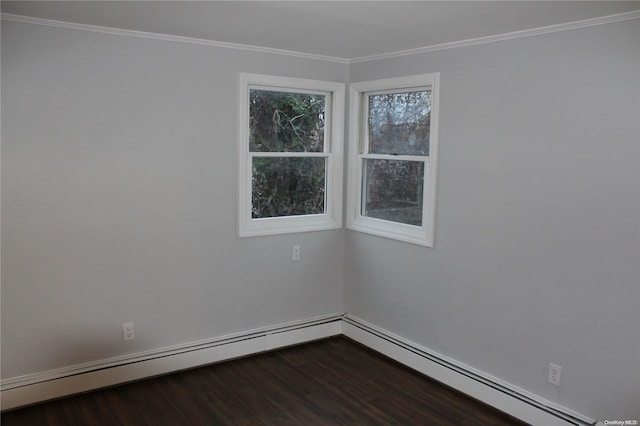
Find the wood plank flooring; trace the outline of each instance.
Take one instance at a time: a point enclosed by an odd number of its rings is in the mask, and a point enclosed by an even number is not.
[[[1,420],[2,426],[25,425],[50,426],[175,425],[392,425],[451,425],[462,426],[495,425],[525,425],[519,421],[407,368],[344,337],[324,340],[97,391],[2,413]]]

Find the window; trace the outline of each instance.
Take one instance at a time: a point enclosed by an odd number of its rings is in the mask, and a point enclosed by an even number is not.
[[[342,144],[345,90],[344,84],[301,79],[295,79],[253,74],[241,74],[240,122],[239,131],[239,236],[248,236],[310,231],[342,227]]]
[[[354,230],[432,247],[434,226],[437,137],[438,73],[355,83],[351,85],[350,104],[351,127],[349,161],[348,227]]]

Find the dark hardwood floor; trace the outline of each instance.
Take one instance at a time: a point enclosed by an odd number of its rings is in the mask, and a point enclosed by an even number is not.
[[[2,426],[25,425],[44,426],[48,425],[81,426],[106,425],[323,425],[441,425],[471,426],[486,425],[523,425],[523,423],[407,368],[344,337],[338,337],[311,343],[88,393],[3,413],[1,417]]]

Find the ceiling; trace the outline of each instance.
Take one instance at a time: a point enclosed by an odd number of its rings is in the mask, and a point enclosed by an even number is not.
[[[388,1],[2,1],[1,7],[4,14],[12,14],[70,22],[271,48],[349,59],[385,54],[405,50],[606,16],[640,9],[640,1]]]

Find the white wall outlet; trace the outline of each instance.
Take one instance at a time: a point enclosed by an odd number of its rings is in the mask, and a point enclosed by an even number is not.
[[[292,248],[292,261],[296,261],[300,260],[300,246],[298,245],[294,245]]]
[[[557,386],[560,386],[561,373],[561,367],[557,365],[551,363],[549,364],[549,368],[548,379],[549,383],[553,384]]]
[[[134,325],[132,322],[128,323],[123,324],[123,337],[124,341],[130,340],[134,339]]]

